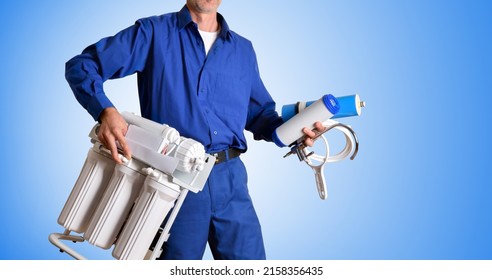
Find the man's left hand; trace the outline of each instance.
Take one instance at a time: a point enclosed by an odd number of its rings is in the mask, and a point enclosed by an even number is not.
[[[309,147],[312,147],[314,143],[314,139],[312,138],[315,138],[317,134],[312,130],[306,127],[302,130],[306,137],[305,136],[304,144]],[[320,121],[317,121],[314,125],[314,127],[317,131],[321,133],[325,131],[326,129]]]

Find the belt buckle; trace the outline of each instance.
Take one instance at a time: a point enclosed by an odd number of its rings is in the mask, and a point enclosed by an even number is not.
[[[220,152],[215,152],[217,153],[214,153],[211,155],[215,157],[215,164],[221,163],[220,162],[220,158],[219,156]]]
[[[215,164],[221,163],[227,161],[229,158],[229,152],[228,150],[225,150],[217,152],[213,154],[212,155],[216,158],[215,160]]]

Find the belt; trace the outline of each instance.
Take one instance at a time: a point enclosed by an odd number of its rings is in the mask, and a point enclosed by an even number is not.
[[[234,148],[229,148],[229,149],[221,151],[214,153],[210,154],[216,158],[215,164],[219,164],[221,163],[237,157],[241,155],[242,151],[238,149]]]

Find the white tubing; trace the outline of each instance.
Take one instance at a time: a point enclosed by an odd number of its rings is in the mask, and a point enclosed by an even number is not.
[[[327,152],[326,156],[322,156],[315,154],[310,155],[307,159],[312,159],[318,161],[318,162],[329,163],[337,162],[343,160],[351,154],[355,146],[354,138],[352,136],[351,132],[346,128],[342,126],[337,126],[332,128],[340,131],[344,134],[346,141],[345,147],[338,153],[332,156],[329,155],[329,146],[328,141],[325,141],[326,148]],[[322,123],[325,128],[329,128],[339,123],[338,122],[330,119]],[[324,138],[324,134],[320,136]]]

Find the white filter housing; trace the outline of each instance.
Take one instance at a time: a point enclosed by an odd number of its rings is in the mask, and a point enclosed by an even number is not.
[[[172,182],[170,177],[157,171],[156,176],[149,175],[146,179],[141,193],[115,245],[113,252],[113,257],[126,260],[131,259],[135,260],[144,259],[162,223],[164,218],[172,208],[180,193],[180,187]]]
[[[84,232],[87,228],[94,212],[99,203],[113,172],[115,162],[104,153],[97,151],[96,144],[88,153],[87,157],[77,180],[68,198],[58,219],[59,224],[68,230],[80,233]]]
[[[54,233],[50,235],[50,241],[64,252],[79,259],[84,258],[60,240],[69,240],[80,242],[86,240],[91,244],[104,249],[113,248],[113,256],[118,259],[156,259],[160,253],[162,245],[167,239],[174,218],[167,220],[164,230],[158,232],[165,218],[173,207],[170,217],[175,217],[188,191],[198,192],[202,190],[215,162],[215,158],[207,154],[202,144],[192,139],[181,137],[174,128],[127,113],[122,113],[129,125],[125,138],[133,157],[129,160],[118,154],[124,163],[116,164],[111,155],[111,151],[105,148],[99,140],[97,134],[100,124],[96,124],[89,133],[93,146],[89,151],[83,167],[58,219],[58,223],[65,228],[65,234]],[[149,249],[156,236],[159,244],[154,252]],[[84,234],[82,236],[69,235],[71,231]]]
[[[84,239],[90,243],[104,249],[110,248],[114,243],[116,238],[141,190],[145,177],[140,171],[147,166],[134,160],[131,160],[125,164],[116,165],[111,179],[99,205],[96,210],[84,235]]]
[[[291,118],[275,130],[272,136],[275,143],[280,147],[288,146],[303,138],[304,134],[302,130],[305,127],[313,129],[316,121],[324,121],[329,119],[340,110],[340,106],[338,101],[332,94],[327,94],[302,111]]]

